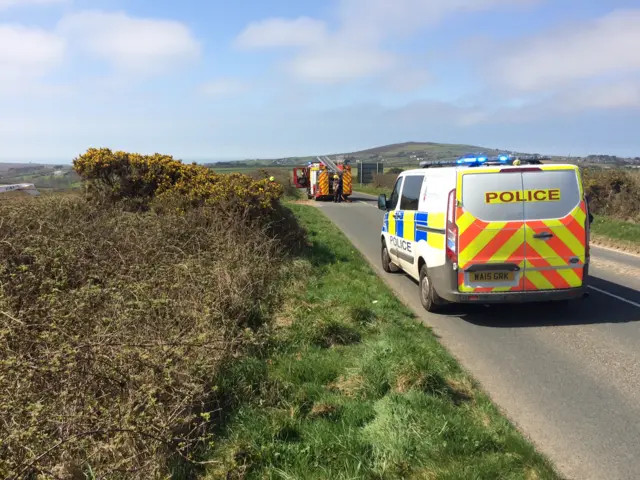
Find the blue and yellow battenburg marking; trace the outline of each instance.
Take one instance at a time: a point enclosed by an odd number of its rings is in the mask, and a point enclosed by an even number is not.
[[[444,232],[428,232],[426,228],[435,229],[444,229],[444,214],[429,214],[428,212],[398,211],[400,212],[386,212],[384,218],[382,231],[405,240],[415,242],[426,241],[432,248],[444,249]]]

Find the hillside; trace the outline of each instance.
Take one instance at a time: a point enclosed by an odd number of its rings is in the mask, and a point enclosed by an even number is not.
[[[393,144],[345,154],[360,160],[386,161],[386,163],[399,164],[415,163],[421,160],[449,160],[457,158],[469,153],[483,152],[489,155],[495,155],[501,152],[501,150],[477,146],[461,144],[449,144],[429,142],[405,142],[403,143]]]
[[[523,155],[541,154],[547,156],[542,152],[529,152],[464,144],[453,144],[430,142],[416,142],[412,141],[381,146],[353,152],[331,153],[330,157],[349,157],[353,163],[357,161],[374,162],[383,162],[388,166],[399,166],[406,167],[417,164],[420,160],[437,161],[453,160],[470,153],[484,153],[488,155],[495,155],[504,152]],[[258,168],[268,166],[284,166],[300,165],[316,159],[315,154],[310,156],[290,157],[275,159],[249,159],[242,161],[216,162],[208,165],[217,169]],[[640,162],[640,157],[632,158],[624,158],[611,155],[591,155],[584,157],[555,156],[550,156],[550,161],[576,163],[583,165],[622,166],[638,166]]]
[[[0,162],[0,184],[27,183],[34,183],[38,188],[47,189],[69,189],[79,186],[80,177],[74,172],[70,165],[58,164],[60,165],[49,165],[30,163],[4,163]]]
[[[12,171],[23,169],[41,168],[44,165],[27,163],[9,162],[0,162],[0,174],[3,174]]]
[[[450,144],[430,142],[404,142],[402,143],[392,144],[349,153],[349,155],[358,156],[376,155],[387,156],[394,156],[403,152],[408,153],[440,153],[459,152],[462,154],[480,151],[497,152],[497,150],[484,147],[460,144]]]
[[[352,162],[361,161],[383,161],[386,165],[405,166],[416,164],[422,160],[432,160],[437,161],[454,159],[469,153],[483,152],[489,155],[494,155],[504,151],[499,149],[463,144],[450,144],[430,142],[405,142],[381,146],[354,152],[332,153],[331,157],[340,156],[351,157]],[[297,165],[315,160],[315,155],[300,157],[292,157],[276,159],[254,159],[231,162],[219,162],[209,165],[218,168],[256,167],[263,166],[286,166]],[[516,152],[520,153],[532,153],[530,152]]]

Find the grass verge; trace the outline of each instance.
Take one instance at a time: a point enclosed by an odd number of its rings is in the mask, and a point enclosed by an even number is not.
[[[291,208],[309,233],[310,246],[298,266],[284,308],[261,353],[238,362],[233,379],[235,391],[244,391],[244,402],[227,425],[211,455],[212,465],[206,478],[281,478],[285,479],[368,478],[477,478],[526,479],[557,478],[552,468],[499,412],[442,346],[428,328],[416,322],[410,311],[399,302],[345,237],[316,208],[293,204]]]
[[[607,246],[635,253],[640,253],[640,224],[633,223],[602,216],[596,216],[591,226],[592,236],[592,243],[595,245]]]

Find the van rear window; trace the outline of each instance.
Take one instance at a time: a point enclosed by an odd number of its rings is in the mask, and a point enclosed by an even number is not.
[[[462,195],[463,208],[479,219],[486,221],[514,221],[564,218],[580,203],[580,190],[575,170],[562,170],[515,173],[501,173],[467,174],[463,176]]]
[[[521,174],[511,173],[484,173],[480,174],[467,174],[463,175],[462,192],[462,201],[464,209],[480,220],[487,221],[522,221],[524,217],[524,209],[523,202],[515,198],[518,193],[522,195],[523,186]]]
[[[549,195],[553,196],[545,201],[525,202],[524,207],[525,219],[529,220],[538,219],[555,219],[562,218],[570,214],[578,205],[580,201],[580,192],[577,173],[573,170],[526,172],[522,174],[524,190],[542,196]]]

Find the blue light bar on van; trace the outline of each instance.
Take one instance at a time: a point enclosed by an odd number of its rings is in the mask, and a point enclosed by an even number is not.
[[[487,161],[487,157],[482,156],[478,157],[473,156],[475,157],[465,157],[461,158],[456,161],[457,164],[474,164],[483,163]]]

